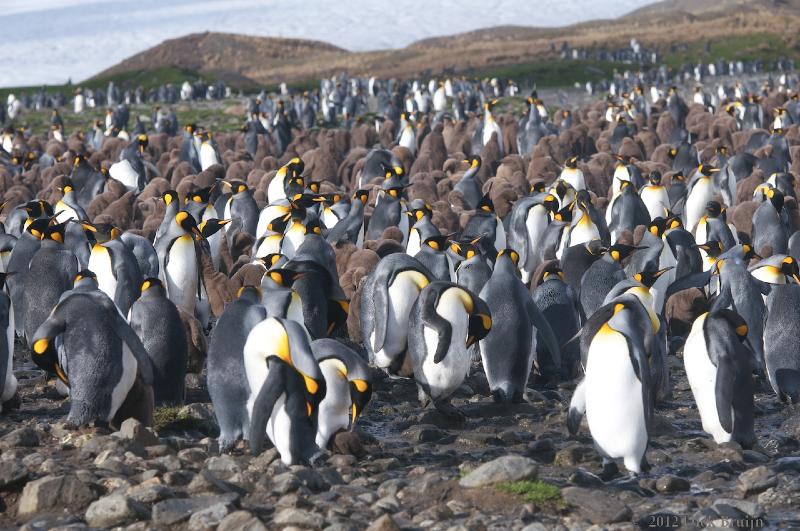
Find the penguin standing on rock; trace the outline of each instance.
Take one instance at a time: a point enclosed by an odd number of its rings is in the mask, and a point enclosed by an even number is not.
[[[69,388],[70,406],[66,426],[76,428],[93,423],[109,423],[116,428],[127,418],[134,417],[147,426],[153,424],[153,370],[147,353],[136,334],[120,313],[111,299],[98,290],[75,291],[61,300],[31,338],[35,359],[51,349],[51,343],[57,344],[58,358],[51,368]]]
[[[319,365],[313,355],[308,334],[300,324],[276,318],[268,318],[255,326],[250,332],[244,350],[244,361],[251,397],[248,403],[248,409],[251,413],[249,440],[252,453],[256,455],[260,453],[266,435],[278,451],[284,464],[288,465],[308,463],[312,464],[319,458],[321,451],[316,442],[319,406],[326,395],[326,383]]]
[[[316,443],[320,448],[326,448],[337,432],[353,429],[359,416],[364,410],[372,395],[372,386],[369,367],[357,352],[335,339],[322,338],[311,342],[311,348],[325,380],[326,388],[325,396],[319,405],[318,423]]]
[[[606,481],[616,475],[618,469],[614,460],[623,458],[625,467],[632,474],[638,474],[649,469],[645,456],[652,424],[654,392],[651,387],[646,350],[644,345],[642,327],[650,327],[650,322],[640,322],[639,302],[634,295],[623,295],[594,313],[582,327],[582,342],[589,343],[584,378],[575,390],[570,404],[567,423],[570,434],[577,434],[582,416],[585,412],[593,442],[603,458],[603,472],[600,477]]]
[[[683,358],[688,380],[701,417],[703,430],[710,434],[718,444],[733,441],[745,448],[751,448],[755,443],[753,389],[750,361],[753,355],[747,343],[747,326],[741,316],[730,310],[724,309],[701,315],[695,321],[683,349]]]
[[[152,362],[154,377],[154,393],[156,405],[182,405],[185,399],[184,392],[187,357],[187,341],[181,317],[175,304],[166,297],[166,292],[160,280],[156,278],[148,278],[141,284],[141,295],[130,308],[129,323],[140,339]]]
[[[536,305],[527,289],[518,277],[516,269],[519,257],[515,250],[503,249],[498,255],[492,275],[478,296],[488,305],[494,325],[488,335],[480,341],[480,353],[492,396],[496,402],[510,402],[519,403],[524,401],[528,378],[532,368],[536,351],[536,332],[541,331],[550,352],[551,366],[540,367],[543,377],[548,378],[559,373],[561,361],[559,344],[547,320]]]
[[[208,388],[217,422],[220,427],[219,445],[221,452],[229,451],[240,438],[247,437],[249,432],[250,418],[248,408],[248,400],[250,396],[250,388],[248,384],[243,355],[244,347],[251,330],[267,317],[267,311],[260,305],[261,293],[259,289],[251,286],[240,288],[237,299],[228,305],[218,320],[212,332],[208,351],[207,372]]]
[[[439,411],[448,416],[464,417],[462,413],[448,403],[450,397],[464,381],[469,371],[472,357],[469,348],[484,337],[492,329],[492,319],[487,304],[473,293],[453,283],[437,281],[430,284],[423,289],[412,308],[409,321],[409,351],[419,392],[420,401],[424,404],[430,400]]]

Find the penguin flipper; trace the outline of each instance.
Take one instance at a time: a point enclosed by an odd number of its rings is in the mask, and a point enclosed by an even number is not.
[[[711,276],[711,270],[698,273],[693,273],[677,279],[669,285],[665,293],[664,302],[665,306],[669,298],[676,293],[691,288],[701,288],[709,283]]]
[[[585,390],[585,380],[582,380],[575,389],[570,403],[567,420],[567,427],[570,434],[574,435],[578,432],[582,418],[585,412],[586,405]]]
[[[142,382],[146,385],[154,385],[154,377],[152,363],[150,357],[138,336],[133,329],[119,312],[115,304],[111,300],[106,297],[103,304],[112,317],[112,324],[118,336],[127,346],[136,359],[138,367],[138,371],[142,377]]]
[[[526,302],[526,309],[531,323],[543,337],[555,365],[554,369],[559,373],[561,368],[561,350],[557,339],[549,322],[535,303],[531,297]]]
[[[438,337],[437,345],[433,361],[438,364],[442,361],[447,354],[452,337],[452,324],[448,321],[438,314],[435,308],[437,301],[432,304],[427,303],[427,301],[421,301],[423,309],[422,314],[423,321],[428,324],[437,331]]]
[[[259,455],[263,447],[267,424],[278,398],[286,391],[284,382],[288,368],[283,362],[274,362],[259,392],[253,405],[249,428],[248,438],[252,454]]]
[[[383,348],[386,334],[386,329],[389,311],[389,306],[388,279],[379,277],[375,279],[373,294],[373,309],[374,313],[373,320],[373,327],[374,341],[372,347],[373,352],[378,352]]]
[[[44,322],[39,326],[30,342],[34,353],[33,360],[37,366],[44,370],[55,371],[58,363],[57,354],[53,355],[55,345],[50,345],[51,341],[62,333],[66,328],[66,323],[61,313],[63,306],[60,301]]]
[[[736,368],[730,356],[716,342],[712,342],[709,346],[709,358],[717,360],[717,371],[715,385],[715,400],[718,417],[721,426],[727,433],[733,433],[733,417],[732,412],[734,383],[736,379]]]

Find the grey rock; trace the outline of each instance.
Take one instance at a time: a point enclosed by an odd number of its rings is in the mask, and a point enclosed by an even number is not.
[[[381,483],[377,490],[379,496],[395,495],[407,485],[407,481],[401,478],[392,478]]]
[[[691,485],[689,481],[674,475],[668,475],[660,476],[656,482],[656,490],[663,493],[668,493],[688,491],[690,489]]]
[[[73,476],[54,476],[50,475],[28,483],[24,487],[18,503],[18,516],[23,517],[53,509],[60,509],[64,507],[83,507],[94,499],[94,495],[88,486]]]
[[[125,496],[117,494],[113,494],[101,498],[90,504],[85,514],[85,520],[89,526],[101,528],[112,527],[137,520],[141,512],[147,513],[138,508],[136,502]]]
[[[205,463],[206,468],[222,479],[227,479],[236,473],[241,472],[241,468],[234,458],[228,455],[222,455],[209,458]]]
[[[29,472],[27,467],[18,459],[0,461],[0,491],[6,490],[7,488],[15,486],[23,482],[28,478]]]
[[[146,427],[139,421],[133,418],[128,418],[123,422],[117,435],[122,438],[135,441],[139,444],[145,447],[158,445],[160,442],[157,436],[153,433],[151,429]]]
[[[776,460],[772,468],[777,472],[784,472],[789,471],[800,472],[800,457],[794,456],[788,457],[783,457]]]
[[[446,437],[448,434],[435,426],[423,424],[413,426],[407,430],[403,435],[412,441],[422,443],[439,441]]]
[[[323,516],[305,510],[293,508],[287,508],[281,510],[274,515],[273,522],[275,525],[288,526],[295,526],[308,529],[322,529],[325,523]]]
[[[740,474],[738,480],[737,489],[745,496],[762,492],[769,488],[777,486],[778,482],[778,477],[771,469],[765,466],[758,466]]]
[[[167,499],[175,497],[175,493],[170,487],[157,483],[143,483],[129,488],[126,493],[127,496],[136,501],[143,503],[152,504]]]
[[[763,517],[765,513],[762,507],[757,503],[751,501],[727,498],[718,498],[712,503],[711,508],[715,510],[719,513],[720,508],[727,507],[732,507],[745,514],[746,515],[754,518]]]
[[[300,487],[301,483],[299,479],[291,472],[286,472],[273,477],[272,491],[279,495],[283,495],[296,490]]]
[[[554,461],[554,464],[558,466],[571,467],[575,466],[587,460],[592,455],[593,451],[590,447],[575,444],[571,444],[556,453]]]
[[[159,525],[172,525],[183,521],[189,518],[193,513],[218,503],[229,504],[234,502],[238,499],[238,495],[234,494],[223,494],[216,496],[202,496],[190,498],[178,498],[168,499],[157,503],[153,506],[152,513],[152,519],[154,524]]]
[[[578,468],[569,476],[569,482],[574,485],[584,487],[601,487],[603,483],[602,479],[596,475],[587,471],[582,468]]]
[[[39,446],[40,443],[39,436],[35,429],[28,427],[23,427],[12,431],[0,439],[0,446],[5,448],[24,447],[34,447]]]
[[[633,514],[630,508],[621,501],[618,496],[598,490],[579,487],[567,487],[561,491],[564,501],[575,508],[581,516],[596,524],[608,524],[630,520]]]
[[[535,479],[538,472],[538,467],[535,461],[531,459],[515,455],[507,455],[483,464],[473,471],[468,474],[459,481],[460,486],[469,488],[486,486],[504,482],[515,481],[530,479]]]
[[[192,514],[188,523],[188,531],[203,531],[215,529],[222,521],[233,509],[231,505],[226,503],[217,503],[213,505]]]
[[[400,531],[400,528],[395,521],[390,515],[386,514],[379,518],[374,521],[367,529],[367,531]]]
[[[222,520],[217,528],[217,531],[267,531],[267,527],[256,517],[251,512],[240,510],[229,514]]]
[[[397,512],[400,508],[400,503],[396,496],[391,495],[378,499],[373,505],[373,509],[380,511],[389,513],[393,513]]]

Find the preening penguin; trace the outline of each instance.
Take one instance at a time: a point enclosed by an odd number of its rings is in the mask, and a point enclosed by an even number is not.
[[[471,291],[450,282],[436,281],[424,287],[411,310],[408,329],[408,349],[421,402],[425,403],[431,400],[436,408],[446,415],[464,416],[448,402],[450,397],[463,382],[469,371],[472,357],[469,350],[472,345],[485,337],[492,327],[492,319],[488,305]]]
[[[559,344],[549,324],[533,300],[528,290],[518,277],[517,266],[519,257],[515,250],[503,249],[498,254],[492,275],[478,296],[488,305],[494,324],[488,335],[480,341],[480,354],[493,399],[498,402],[522,402],[525,398],[526,386],[534,361],[536,350],[536,332],[541,331],[551,355],[555,376],[560,370],[560,351]],[[543,377],[551,377],[549,373]]]
[[[250,390],[245,369],[243,354],[248,335],[253,328],[267,317],[267,311],[260,305],[261,299],[260,289],[250,286],[239,289],[238,298],[227,306],[214,327],[208,348],[208,388],[220,432],[219,443],[221,453],[230,450],[237,441],[248,434],[250,422],[248,407]]]
[[[67,424],[72,427],[80,427],[92,422],[111,423],[117,427],[128,417],[136,418],[146,425],[153,425],[153,371],[148,355],[136,334],[120,313],[112,300],[98,290],[74,290],[56,305],[48,318],[36,331],[32,338],[34,357],[41,356],[49,350],[52,342],[57,344],[58,358],[51,368],[69,388],[70,406]]]
[[[730,310],[724,309],[701,315],[696,319],[685,344],[683,357],[686,372],[701,419],[703,430],[710,434],[717,443],[735,441],[745,448],[751,448],[756,441],[754,430],[754,411],[751,360],[753,355],[747,343],[747,326],[741,316]]]
[[[318,422],[316,444],[321,448],[326,448],[335,434],[340,431],[353,429],[359,416],[364,410],[372,395],[372,387],[369,367],[357,352],[335,339],[322,338],[311,342],[311,348],[325,380],[326,386],[325,396],[319,406]]]
[[[244,348],[244,362],[251,395],[248,405],[251,420],[249,434],[250,447],[253,454],[259,454],[263,446],[264,436],[268,437],[281,455],[281,459],[286,465],[312,463],[321,452],[316,442],[319,406],[326,395],[326,382],[312,351],[308,334],[300,324],[277,318],[268,318],[258,324],[251,330]]]
[[[141,284],[141,295],[130,308],[129,323],[141,341],[152,363],[154,376],[153,388],[156,404],[178,405],[184,402],[184,393],[187,358],[187,339],[181,317],[175,304],[166,297],[166,292],[160,280],[156,278],[148,278]]]
[[[403,375],[410,376],[411,368],[406,357],[408,323],[410,311],[419,294],[434,278],[431,272],[414,258],[402,253],[394,253],[383,258],[368,276],[363,288],[361,307],[362,340],[369,355],[372,364],[394,375],[403,369]]]
[[[269,203],[273,204],[277,201],[291,197],[298,193],[302,193],[305,186],[301,176],[304,169],[304,164],[301,158],[295,157],[290,160],[287,164],[278,169],[276,174],[269,183],[267,194]]]
[[[623,459],[626,467],[633,475],[648,470],[645,454],[652,422],[654,393],[650,381],[650,375],[641,326],[650,327],[650,322],[640,322],[639,301],[632,295],[625,295],[595,312],[582,327],[582,343],[589,343],[584,378],[575,390],[570,405],[567,423],[570,433],[577,433],[584,412],[595,446],[603,457],[603,479],[609,479],[618,472],[614,459]]]

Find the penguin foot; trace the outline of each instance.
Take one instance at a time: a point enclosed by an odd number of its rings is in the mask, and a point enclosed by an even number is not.
[[[605,482],[609,481],[619,474],[619,469],[617,464],[613,462],[603,463],[603,469],[597,476]]]
[[[462,411],[451,404],[434,400],[433,403],[435,408],[443,415],[451,419],[461,422],[465,421],[466,417]]]
[[[13,410],[19,410],[21,406],[21,399],[18,392],[12,396],[9,400],[2,404],[1,413],[5,414],[10,412]]]

